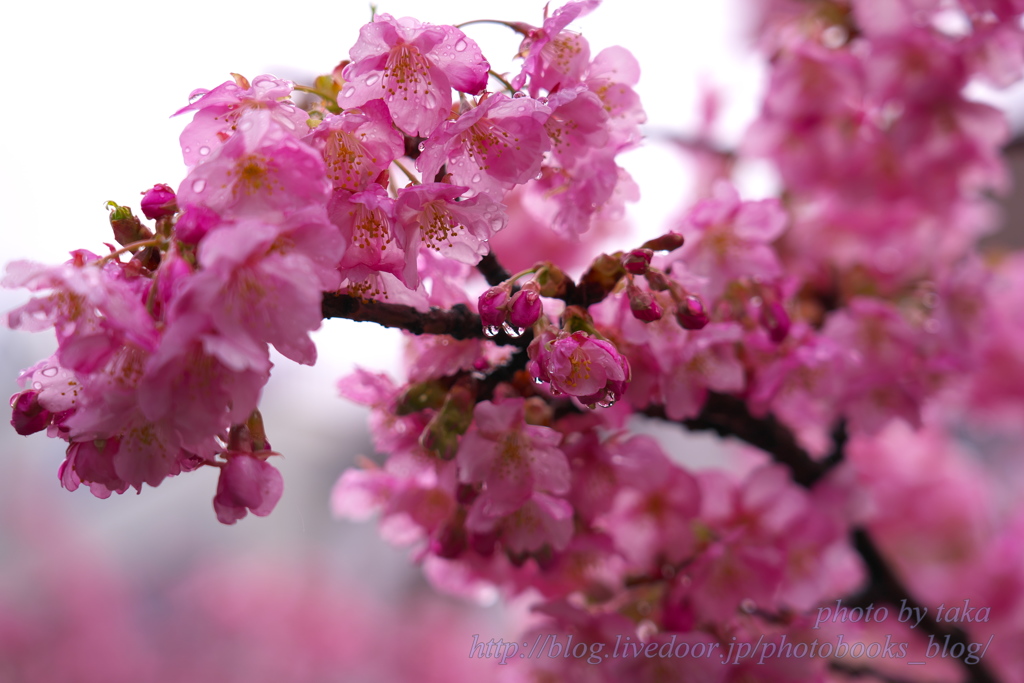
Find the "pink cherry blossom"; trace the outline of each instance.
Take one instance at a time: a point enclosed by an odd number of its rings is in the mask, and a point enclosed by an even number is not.
[[[402,188],[397,199],[396,213],[405,230],[415,235],[413,239],[449,258],[463,263],[476,264],[487,251],[486,240],[506,226],[507,219],[500,204],[484,194],[456,201],[467,192],[468,188],[442,183],[429,183]]]
[[[513,88],[520,90],[529,78],[529,90],[532,96],[537,97],[541,89],[553,92],[561,86],[574,85],[578,82],[589,60],[589,45],[579,34],[564,30],[567,25],[577,18],[588,13],[597,7],[600,0],[574,0],[565,4],[548,17],[540,28],[530,28],[520,47],[520,55],[526,57],[522,71],[512,81]]]
[[[331,186],[327,177],[323,159],[319,153],[298,139],[267,112],[255,109],[240,119],[235,133],[228,141],[192,170],[182,183],[177,193],[179,205],[186,207],[203,206],[226,218],[254,217],[288,213],[312,204],[326,204]]]
[[[353,193],[343,189],[335,190],[327,207],[330,220],[339,231],[346,248],[339,265],[342,277],[358,281],[374,272],[391,273],[409,288],[415,288],[419,281],[416,259],[418,244],[415,240],[415,232],[410,236],[405,224],[399,222],[395,214],[395,202],[380,185],[372,184],[364,191]]]
[[[562,436],[550,428],[525,424],[524,419],[524,399],[510,399],[498,404],[486,401],[478,403],[474,411],[475,428],[462,438],[457,456],[461,481],[468,483],[482,483],[485,489],[473,507],[483,515],[492,518],[505,516],[519,509],[536,490],[554,494],[565,494],[569,488],[569,469],[565,455],[557,448]]]
[[[338,96],[338,105],[345,109],[357,107],[373,99],[383,99],[396,125],[409,135],[429,136],[450,113],[452,101],[451,88],[470,94],[479,94],[486,85],[489,66],[476,43],[457,28],[422,23],[412,18],[396,19],[388,14],[376,14],[373,22],[362,27],[359,39],[350,51],[351,62],[341,73],[346,82]]]
[[[457,120],[442,124],[427,141],[416,164],[425,178],[433,178],[443,165],[451,175],[453,184],[468,186],[473,194],[485,193],[495,201],[500,201],[511,188],[534,178],[540,170],[543,155],[550,145],[543,125],[550,114],[549,107],[531,98],[511,98],[502,94],[494,94],[486,97],[475,107],[461,114]]]
[[[781,275],[781,267],[774,251],[768,245],[781,235],[786,225],[786,217],[776,199],[741,203],[738,193],[727,184],[718,184],[713,198],[699,202],[683,220],[677,230],[686,237],[686,242],[679,252],[679,256],[694,274],[708,278],[706,293],[710,299],[719,297],[729,282],[742,277],[770,279]]]
[[[530,344],[530,372],[538,380],[549,383],[553,393],[577,397],[584,404],[611,404],[621,398],[630,379],[630,367],[628,362],[610,342],[595,338],[583,331],[570,333],[545,331]]]
[[[368,189],[371,182],[387,169],[390,163],[404,154],[404,142],[402,136],[391,124],[391,119],[386,106],[379,100],[370,100],[356,109],[348,109],[337,115],[328,115],[305,139],[314,147],[322,151],[329,179],[335,189],[344,189],[354,193]]]
[[[305,133],[308,115],[289,101],[294,85],[289,81],[266,75],[257,76],[250,85],[246,79],[236,75],[234,81],[228,81],[211,90],[197,89],[190,96],[190,104],[177,111],[175,116],[190,111],[196,111],[193,121],[186,126],[180,138],[185,164],[191,167],[205,160],[240,129],[242,119],[257,111],[264,111],[290,135],[299,137]]]

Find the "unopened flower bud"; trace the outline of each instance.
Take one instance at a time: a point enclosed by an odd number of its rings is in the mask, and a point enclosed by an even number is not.
[[[578,286],[584,290],[584,298],[588,301],[599,301],[608,293],[612,291],[626,272],[621,259],[607,254],[601,254],[594,261],[590,267],[582,277]]]
[[[11,424],[19,435],[29,435],[46,429],[53,414],[38,402],[38,391],[28,390],[12,396],[10,403],[12,410]]]
[[[478,309],[482,324],[485,330],[492,329],[496,332],[496,328],[500,328],[505,321],[508,313],[509,297],[511,287],[509,283],[504,283],[490,288],[480,295],[478,302]]]
[[[144,195],[140,205],[145,216],[152,220],[156,220],[174,215],[178,211],[175,192],[167,184],[157,184],[152,188],[142,193]]]
[[[703,303],[700,298],[695,295],[690,294],[685,296],[680,302],[676,310],[676,319],[682,328],[690,330],[699,330],[703,328],[708,324],[710,320]]]
[[[571,281],[567,275],[559,268],[550,263],[546,263],[536,271],[534,283],[535,281],[539,287],[539,295],[551,298],[560,298],[566,294]]]
[[[671,284],[667,276],[661,271],[654,269],[648,269],[644,275],[652,291],[665,291],[670,289]]]
[[[622,264],[627,272],[637,275],[642,275],[646,273],[654,253],[649,249],[642,248],[640,249],[635,249],[625,254],[622,258]]]
[[[644,322],[651,322],[661,319],[663,313],[661,307],[650,291],[642,290],[631,283],[627,290],[631,312],[635,318]]]
[[[125,206],[121,206],[109,200],[106,205],[110,211],[109,220],[116,241],[122,246],[126,246],[130,244],[152,238],[153,234],[149,229],[142,225],[141,221],[132,213],[131,209]]]
[[[654,251],[663,251],[670,252],[682,246],[684,242],[683,236],[677,233],[671,232],[643,243],[642,248]]]
[[[527,284],[513,296],[509,305],[508,323],[514,328],[530,328],[539,318],[543,309],[537,285],[532,282]]]

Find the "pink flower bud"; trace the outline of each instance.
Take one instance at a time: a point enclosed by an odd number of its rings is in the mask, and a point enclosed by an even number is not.
[[[508,322],[513,328],[527,328],[532,326],[539,318],[542,312],[542,304],[536,284],[528,283],[511,298]]]
[[[676,311],[676,318],[681,327],[690,330],[699,330],[705,327],[709,323],[710,319],[700,298],[691,294],[686,296],[680,301]]]
[[[631,283],[627,290],[631,312],[635,318],[644,322],[651,322],[661,319],[663,313],[661,308],[651,292],[642,290]]]
[[[246,516],[249,511],[258,516],[266,516],[274,509],[283,492],[283,480],[279,471],[264,460],[245,453],[228,453],[228,462],[221,470],[214,505],[218,520],[225,524],[232,524]]]
[[[175,192],[167,184],[158,184],[143,193],[144,197],[141,202],[141,208],[145,216],[152,220],[173,216],[178,211]]]
[[[478,299],[478,309],[482,324],[485,330],[499,328],[505,321],[507,316],[510,287],[507,282],[500,285],[492,287],[483,293]]]
[[[627,272],[637,275],[642,275],[646,273],[650,264],[653,255],[653,251],[649,249],[642,248],[636,249],[629,252],[622,257],[622,263]]]
[[[11,423],[19,435],[28,435],[41,431],[47,427],[53,414],[41,406],[38,400],[38,391],[28,390],[12,396],[10,403],[12,410]]]

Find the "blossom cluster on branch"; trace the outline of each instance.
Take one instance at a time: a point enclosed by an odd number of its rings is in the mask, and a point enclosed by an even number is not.
[[[558,252],[580,252],[639,192],[616,158],[642,141],[638,62],[621,46],[592,51],[570,24],[599,5],[597,0],[572,0],[533,24],[498,21],[522,36],[519,70],[497,74],[463,26],[436,25],[380,13],[361,29],[347,60],[308,87],[266,75],[196,91],[178,114],[193,113],[180,138],[187,174],[177,189],[154,185],[140,205],[151,226],[111,202],[109,254],[79,250],[62,266],[11,263],[3,283],[43,293],[7,316],[12,328],[56,330],[57,354],[22,372],[11,421],[21,435],[43,431],[68,443],[60,483],[105,497],[205,466],[221,468],[214,506],[222,523],[271,512],[284,489],[257,405],[271,369],[269,346],[291,361],[313,365],[317,352],[308,334],[331,316],[374,322],[409,332],[405,378],[359,371],[339,383],[342,396],[370,407],[374,446],[387,460],[344,472],[333,493],[336,513],[359,518],[379,513],[385,537],[411,545],[435,587],[464,595],[538,595],[539,630],[591,642],[775,644],[772,656],[724,665],[691,657],[611,658],[596,669],[575,657],[513,661],[510,675],[565,680],[839,681],[855,675],[916,680],[923,674],[902,662],[852,661],[841,656],[775,657],[783,643],[818,639],[814,608],[837,601],[923,606],[973,598],[991,607],[984,624],[884,624],[916,657],[930,643],[920,633],[962,645],[948,671],[978,680],[1023,680],[1015,643],[1024,637],[1024,555],[1019,536],[1024,513],[971,458],[972,435],[989,431],[1013,442],[1024,407],[1020,257],[984,258],[977,242],[995,223],[990,196],[1008,186],[1000,149],[1009,136],[1004,114],[963,94],[974,80],[1005,86],[1022,76],[1024,47],[1020,0],[761,0],[758,44],[771,60],[763,106],[738,152],[721,152],[709,138],[697,142],[704,196],[655,239],[598,255],[577,278]],[[710,430],[748,443],[723,467],[700,468],[686,452],[685,430]],[[770,161],[783,187],[777,198],[744,199],[730,175],[737,160]],[[983,660],[972,647],[995,633]],[[296,90],[315,98],[301,109],[292,98]]]

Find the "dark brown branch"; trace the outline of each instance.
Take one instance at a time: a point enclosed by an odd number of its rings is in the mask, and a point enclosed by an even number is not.
[[[846,438],[845,427],[841,422],[834,432],[835,451],[823,460],[814,460],[797,442],[791,431],[771,415],[759,418],[752,415],[743,399],[710,391],[704,407],[698,416],[680,421],[684,426],[693,431],[712,431],[722,437],[733,436],[768,453],[773,459],[789,468],[795,481],[802,486],[810,488],[841,460]],[[668,420],[663,406],[651,406],[643,411],[647,416]]]
[[[958,628],[938,623],[931,614],[931,610],[924,607],[915,599],[889,565],[873,541],[864,529],[855,529],[852,533],[855,548],[864,561],[869,575],[869,584],[850,604],[866,604],[880,602],[885,602],[895,606],[907,606],[914,610],[916,614],[924,614],[919,626],[925,633],[943,639],[948,636],[951,647],[961,643],[963,654],[960,661],[969,673],[968,683],[998,683],[980,658],[975,664],[968,664],[963,659],[971,653],[970,644],[964,632]]]
[[[483,275],[490,286],[496,286],[509,279],[511,275],[498,261],[492,252],[488,252],[476,266],[479,272]]]
[[[447,335],[457,339],[488,339],[499,345],[526,347],[531,338],[526,336],[515,338],[501,332],[495,337],[485,337],[479,316],[463,304],[457,304],[449,310],[434,308],[425,313],[421,312],[410,306],[362,299],[345,294],[325,293],[323,297],[322,314],[324,318],[343,318],[358,321],[374,322],[386,327],[402,329],[417,335],[428,334]]]

